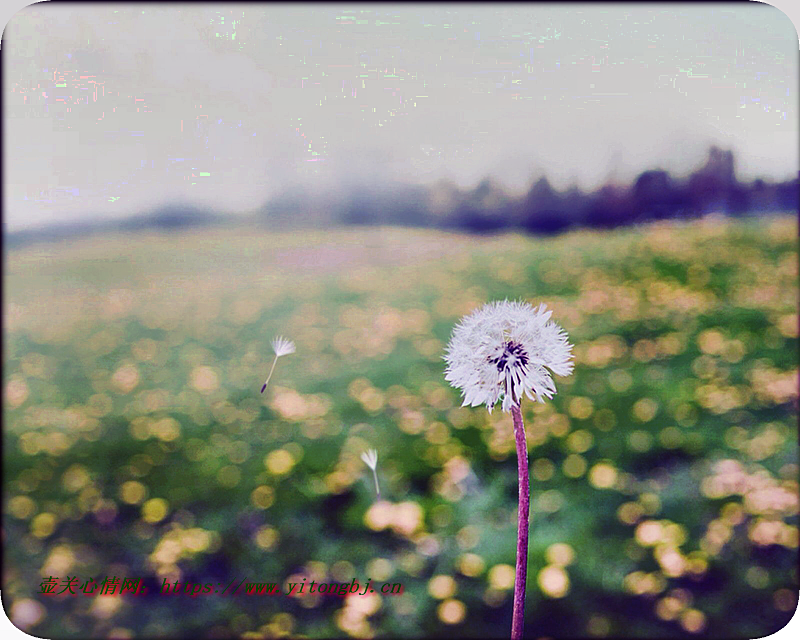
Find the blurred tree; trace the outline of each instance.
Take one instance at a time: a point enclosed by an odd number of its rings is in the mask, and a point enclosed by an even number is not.
[[[210,209],[190,204],[170,204],[156,209],[149,213],[127,219],[120,223],[120,228],[124,230],[160,229],[167,230],[186,228],[205,225],[221,220]]]
[[[571,220],[558,192],[553,189],[546,177],[543,176],[532,186],[522,203],[522,227],[530,232],[548,235],[556,234],[564,231],[570,226]]]
[[[796,178],[795,180],[784,182],[779,185],[777,191],[777,198],[778,208],[783,211],[787,211],[798,212],[800,199],[800,179]]]
[[[635,212],[633,208],[633,201],[627,190],[615,185],[606,185],[596,192],[591,198],[591,202],[587,208],[584,223],[591,227],[602,228],[611,228],[632,223],[635,218]]]
[[[638,220],[649,220],[654,219],[659,220],[673,217],[684,208],[683,196],[668,173],[662,170],[651,170],[644,172],[636,179],[633,190],[634,206]]]
[[[455,212],[455,218],[458,226],[477,233],[484,233],[496,231],[510,226],[512,217],[511,200],[499,186],[490,178],[485,178],[475,189],[467,194],[459,204]]]
[[[714,211],[729,212],[731,192],[737,185],[735,174],[733,153],[729,150],[724,151],[713,145],[709,151],[709,155],[705,165],[691,175],[688,183],[689,196],[692,207],[701,214]]]

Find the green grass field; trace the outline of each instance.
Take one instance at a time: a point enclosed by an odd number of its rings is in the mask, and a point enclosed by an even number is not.
[[[524,403],[531,467],[532,507],[526,630],[531,637],[759,637],[783,627],[796,609],[798,586],[798,284],[797,219],[782,217],[742,222],[715,219],[602,233],[578,232],[552,239],[506,236],[483,238],[421,230],[371,228],[274,234],[258,229],[99,237],[77,242],[36,245],[6,253],[4,316],[4,607],[15,624],[40,637],[446,637],[507,637],[510,628],[516,531],[517,473],[510,414],[463,407],[444,379],[443,350],[458,319],[486,301],[503,298],[545,302],[575,345],[575,374],[557,381],[558,395],[546,404]],[[220,594],[233,581],[292,583],[402,583],[403,594],[262,596]],[[146,595],[86,596],[79,587],[111,578],[141,578]],[[272,360],[270,340],[280,333],[297,342],[297,353],[280,358],[267,392],[258,394]],[[158,595],[164,580],[213,585],[218,594]],[[43,579],[78,577],[77,596],[41,594]],[[369,447],[377,448],[382,500],[376,501],[371,473],[358,456]]]

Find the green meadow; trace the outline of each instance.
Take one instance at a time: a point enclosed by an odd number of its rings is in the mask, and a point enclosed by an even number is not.
[[[575,346],[575,374],[556,380],[558,394],[545,404],[523,401],[530,457],[532,509],[525,632],[531,637],[760,637],[778,630],[794,615],[798,591],[798,229],[796,216],[740,221],[718,218],[547,238],[507,235],[484,237],[397,228],[357,228],[273,233],[263,227],[97,236],[78,241],[45,243],[7,251],[4,274],[3,605],[13,622],[34,636],[54,638],[221,637],[506,637],[510,631],[516,542],[517,466],[510,414],[465,406],[444,380],[443,352],[455,322],[484,302],[504,298],[546,303]],[[371,578],[375,591],[364,595],[313,594],[245,595],[244,582],[295,584],[365,583]],[[278,334],[295,341],[297,351],[279,359],[267,391],[259,393],[273,359],[270,342]],[[161,595],[164,582],[210,586],[211,593]],[[361,452],[377,449],[380,500]],[[402,593],[380,593],[386,583],[402,586]]]

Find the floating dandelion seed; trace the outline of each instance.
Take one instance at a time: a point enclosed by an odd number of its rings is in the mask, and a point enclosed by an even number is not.
[[[462,392],[464,397],[462,406],[486,404],[489,413],[501,398],[503,411],[512,413],[518,461],[519,488],[518,532],[511,639],[520,640],[523,631],[529,526],[530,496],[528,460],[524,425],[520,409],[523,394],[541,402],[557,393],[549,370],[558,375],[565,376],[573,373],[572,348],[563,329],[550,320],[551,312],[542,304],[537,309],[526,302],[491,302],[461,320],[454,330],[445,358],[447,365],[445,379]]]
[[[285,355],[295,353],[295,345],[292,341],[278,335],[271,343],[275,356],[272,366],[264,384],[261,389],[262,395],[266,388],[273,372],[278,358]]]
[[[376,470],[378,455],[376,449],[370,449],[360,455],[363,462],[372,470],[374,478],[376,490],[376,496],[380,497],[380,492]]]

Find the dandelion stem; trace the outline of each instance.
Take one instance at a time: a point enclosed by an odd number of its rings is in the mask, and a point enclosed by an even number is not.
[[[519,491],[518,528],[516,565],[511,640],[521,640],[523,633],[526,586],[529,527],[530,494],[527,446],[524,425],[519,406],[512,406],[511,412],[513,419],[518,461]]]
[[[268,384],[275,367],[278,357],[277,353],[273,361],[272,366],[265,382],[263,386],[262,385],[261,393],[263,393],[266,388]]]
[[[376,469],[372,468],[375,483],[376,491],[376,497],[379,498],[380,496],[380,491],[379,487],[377,474]]]

